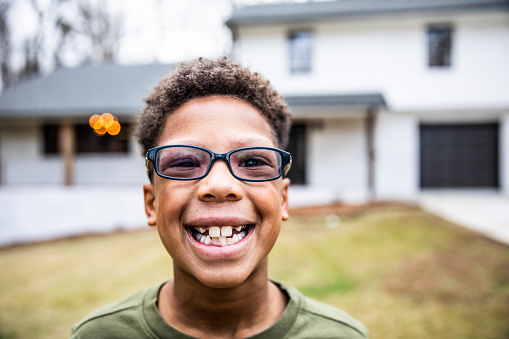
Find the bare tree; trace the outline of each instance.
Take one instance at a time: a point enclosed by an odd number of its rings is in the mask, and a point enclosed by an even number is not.
[[[100,2],[94,6],[91,2],[79,2],[78,7],[81,21],[81,25],[78,29],[79,32],[90,39],[92,49],[86,61],[113,61],[117,47],[121,32],[121,20],[119,16],[112,16],[107,10],[105,6],[105,2]]]
[[[2,86],[4,88],[8,87],[13,81],[13,77],[10,60],[11,56],[10,30],[8,22],[8,15],[11,4],[8,2],[2,1],[0,4],[0,66]]]
[[[11,39],[12,30],[9,26],[9,19],[11,2],[7,0],[0,0],[0,64],[3,88],[10,86],[18,80],[61,66],[74,66],[84,63],[110,61],[115,59],[118,43],[122,33],[122,15],[112,13],[108,10],[107,1],[85,0],[54,0],[47,2],[36,0],[30,0],[30,4],[37,18],[38,30],[30,36],[25,37],[20,49],[14,51]],[[14,69],[12,60],[15,54],[22,57],[21,67]]]
[[[17,81],[39,74],[41,71],[41,61],[42,57],[41,52],[45,37],[43,31],[39,29],[33,36],[26,38],[23,44],[23,52],[22,54],[24,59],[23,66],[18,70],[14,71],[15,73],[12,80]],[[37,16],[39,26],[42,26],[45,18],[45,14],[44,9],[40,7],[36,0],[31,0],[31,4]]]

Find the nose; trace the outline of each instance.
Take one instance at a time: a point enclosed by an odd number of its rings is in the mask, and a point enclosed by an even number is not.
[[[223,202],[226,201],[235,201],[241,199],[242,195],[242,190],[240,181],[233,177],[225,161],[216,161],[212,166],[208,175],[200,180],[198,192],[199,199],[203,201]]]

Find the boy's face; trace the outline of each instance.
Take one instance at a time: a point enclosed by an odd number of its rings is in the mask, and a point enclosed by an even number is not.
[[[232,176],[224,161],[216,161],[207,176],[198,180],[184,181],[165,179],[154,174],[154,183],[144,185],[146,212],[150,225],[156,225],[162,242],[174,261],[175,279],[181,274],[194,277],[209,287],[225,288],[237,286],[256,272],[266,274],[267,264],[267,257],[279,234],[282,220],[288,219],[288,204],[287,193],[290,179],[279,179],[266,182],[251,182],[239,181]],[[253,107],[241,100],[222,96],[193,99],[182,106],[168,117],[158,145],[191,145],[203,147],[217,153],[225,153],[237,148],[255,146],[275,147],[271,127],[262,115]],[[193,237],[198,227],[207,228],[211,226],[233,226],[233,233],[237,233],[235,227],[248,234],[243,239],[233,244],[219,245],[210,244],[206,245]]]

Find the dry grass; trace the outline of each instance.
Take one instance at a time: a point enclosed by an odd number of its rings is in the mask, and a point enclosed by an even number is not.
[[[386,206],[346,211],[321,209],[321,213],[343,213],[340,220],[320,214],[303,214],[284,224],[281,236],[271,254],[271,277],[297,287],[306,294],[344,309],[365,323],[370,329],[372,338],[509,338],[509,248],[489,240],[411,207]],[[126,296],[142,288],[161,282],[171,276],[171,262],[153,230],[103,236],[85,237],[4,249],[0,250],[0,338],[62,338],[68,336],[71,325],[98,306]]]

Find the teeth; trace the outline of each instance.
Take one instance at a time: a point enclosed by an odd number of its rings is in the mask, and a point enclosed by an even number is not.
[[[222,236],[219,237],[219,241],[221,245],[221,246],[225,246],[227,242],[226,237]]]
[[[209,233],[210,237],[219,237],[221,235],[221,231],[219,227],[213,226],[215,227],[210,227],[209,229]]]
[[[246,237],[248,230],[247,226],[221,226],[223,227],[215,226],[209,227],[195,227],[194,237],[197,241],[206,245],[212,244],[218,246],[224,246],[236,243]],[[233,234],[233,229],[234,229],[239,233]],[[208,235],[204,234],[208,231]]]
[[[228,237],[232,235],[232,227],[230,226],[223,226],[221,229],[221,236],[226,237]]]

